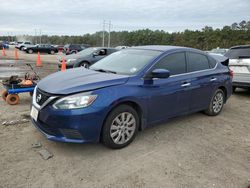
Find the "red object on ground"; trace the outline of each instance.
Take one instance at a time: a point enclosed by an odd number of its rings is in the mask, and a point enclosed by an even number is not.
[[[5,56],[6,56],[5,48],[3,46],[2,51],[2,55]]]
[[[19,59],[18,52],[18,51],[15,47],[15,60],[18,60]]]
[[[42,67],[41,57],[40,56],[40,52],[38,52],[37,60],[36,65],[38,67]]]
[[[64,58],[63,58],[61,67],[61,71],[65,71],[66,69],[66,63]]]

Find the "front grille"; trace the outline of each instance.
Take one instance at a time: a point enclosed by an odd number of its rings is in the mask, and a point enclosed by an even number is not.
[[[50,95],[44,92],[39,89],[37,89],[36,94],[36,103],[41,106],[42,105],[49,99]]]
[[[66,138],[71,139],[82,139],[82,137],[80,133],[76,130],[72,129],[60,129],[61,132]]]
[[[52,136],[56,136],[61,135],[59,130],[56,128],[51,127],[45,124],[40,121],[38,122],[40,123],[36,124],[41,130],[47,134]]]

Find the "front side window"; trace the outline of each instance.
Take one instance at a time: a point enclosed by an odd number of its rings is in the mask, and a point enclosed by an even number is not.
[[[192,72],[197,71],[205,70],[210,68],[208,60],[208,58],[204,55],[196,53],[189,52],[188,55],[188,72]]]
[[[186,62],[185,53],[183,52],[179,52],[181,53],[177,53],[171,54],[161,59],[154,67],[154,69],[165,69],[169,71],[170,73],[170,75],[174,75],[186,73]]]

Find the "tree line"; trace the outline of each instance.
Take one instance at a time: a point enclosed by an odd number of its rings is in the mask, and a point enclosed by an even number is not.
[[[239,45],[250,44],[250,21],[247,22],[243,20],[239,23],[234,23],[230,26],[225,26],[221,29],[215,29],[209,26],[205,26],[202,30],[187,30],[180,32],[176,32],[170,33],[163,30],[155,30],[145,29],[133,31],[115,31],[111,32],[111,46],[127,46],[150,45],[174,45],[191,47],[196,48],[203,50],[209,50],[216,47],[225,48],[229,48],[232,46]],[[62,45],[70,43],[81,44],[88,44],[92,46],[102,46],[102,30],[93,34],[86,34],[77,36],[73,36],[63,35],[62,36],[54,35],[51,36],[45,35],[42,36],[42,43],[58,44]],[[34,42],[40,40],[33,36],[29,36],[27,35],[22,37],[28,38]],[[0,40],[8,40],[11,36],[0,36]],[[105,32],[105,42],[107,45],[108,34],[109,33]],[[15,37],[11,37],[15,40],[18,39]]]

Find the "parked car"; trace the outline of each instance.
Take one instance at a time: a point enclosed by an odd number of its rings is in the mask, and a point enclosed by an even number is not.
[[[6,42],[0,41],[0,49],[6,48],[4,49],[9,49],[9,46]]]
[[[65,60],[66,62],[66,68],[80,67],[84,67],[87,68],[98,61],[107,56],[117,51],[118,50],[114,48],[98,47],[92,47],[81,51],[79,53],[66,56]],[[62,59],[60,59],[58,63],[58,67],[61,68]]]
[[[119,46],[115,47],[117,50],[120,50],[128,48],[128,46]]]
[[[216,49],[211,49],[213,50],[207,52],[211,53],[214,53],[224,55],[228,50],[229,49],[221,48],[214,48]]]
[[[0,42],[0,50],[2,50],[4,46],[3,43]]]
[[[16,41],[12,41],[8,44],[11,45],[17,45],[17,42]]]
[[[53,45],[54,47],[58,49],[59,52],[62,52],[64,47],[64,45]]]
[[[87,44],[68,44],[66,45],[65,45],[63,49],[63,53],[65,53],[67,55],[71,54],[75,54],[91,46]]]
[[[25,47],[33,46],[33,44],[31,42],[27,41],[23,42],[20,43],[19,41],[18,44],[14,47],[16,48],[23,51]]]
[[[235,46],[230,48],[230,50],[224,55],[230,59],[229,62],[229,66],[232,71],[233,69],[234,74],[233,83],[233,90],[235,91],[236,88],[250,88],[250,45],[242,45],[238,46]]]
[[[37,52],[44,53],[52,54],[58,53],[58,49],[53,46],[49,44],[38,44],[40,45],[36,45],[31,47],[26,47],[25,49],[26,53],[27,53],[31,54],[35,52],[36,54]]]
[[[33,124],[50,140],[66,142],[84,143],[91,142],[102,142],[107,146],[111,148],[121,148],[126,146],[132,142],[136,136],[137,132],[153,125],[157,123],[164,122],[174,117],[195,112],[202,111],[211,116],[216,116],[221,112],[224,104],[230,96],[232,91],[232,74],[228,67],[219,62],[206,53],[199,50],[189,48],[172,46],[141,46],[127,49],[116,52],[97,62],[88,69],[78,68],[52,74],[39,82],[34,92],[31,114]]]

